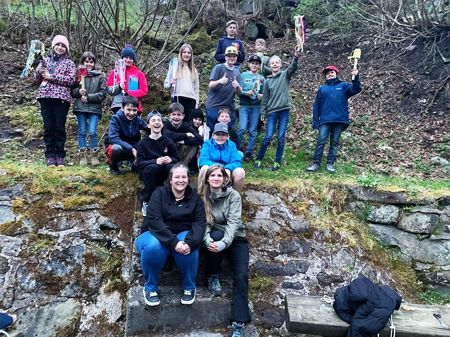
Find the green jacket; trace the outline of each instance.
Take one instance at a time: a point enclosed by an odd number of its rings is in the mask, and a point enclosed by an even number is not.
[[[291,99],[289,93],[289,84],[292,77],[298,67],[298,59],[294,57],[293,60],[286,70],[281,71],[277,74],[268,76],[265,83],[262,103],[261,108],[261,113],[265,115],[270,114],[268,113],[284,110],[290,108]]]
[[[225,191],[217,193],[212,192],[210,198],[212,205],[214,221],[214,224],[207,224],[207,228],[204,237],[204,241],[205,245],[212,241],[210,234],[212,227],[224,231],[224,236],[221,241],[225,244],[227,249],[230,246],[236,236],[245,237],[244,226],[241,219],[242,211],[242,202],[240,194],[230,186]]]

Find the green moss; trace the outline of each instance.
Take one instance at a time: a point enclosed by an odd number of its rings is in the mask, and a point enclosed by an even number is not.
[[[254,301],[257,300],[259,295],[263,294],[268,292],[274,288],[276,284],[274,280],[272,278],[256,274],[249,279],[249,296],[250,300]]]
[[[187,42],[191,44],[196,55],[198,55],[209,52],[211,49],[215,47],[216,40],[213,40],[208,34],[205,27],[203,27],[198,30],[194,32],[193,32],[187,36]]]
[[[13,236],[21,234],[24,232],[23,222],[20,220],[16,221],[7,222],[0,224],[0,235]]]
[[[447,293],[440,292],[435,290],[426,290],[419,295],[419,299],[425,304],[432,305],[443,305],[450,304],[450,295]]]

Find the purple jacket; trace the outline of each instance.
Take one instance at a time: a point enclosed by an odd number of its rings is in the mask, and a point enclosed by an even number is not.
[[[39,72],[35,72],[35,78],[40,84],[38,90],[37,98],[54,98],[66,101],[71,102],[72,98],[71,93],[71,87],[75,82],[76,66],[67,53],[61,56],[57,56],[53,51],[48,57],[43,60],[43,64],[47,67],[51,77],[48,81],[43,80],[42,76]]]

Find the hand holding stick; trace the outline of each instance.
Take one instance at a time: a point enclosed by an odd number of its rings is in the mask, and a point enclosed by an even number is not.
[[[355,48],[351,56],[347,57],[351,60],[353,60],[353,70],[357,69],[358,60],[361,58],[361,49],[357,48]],[[354,80],[356,75],[354,73],[352,76],[352,80]]]

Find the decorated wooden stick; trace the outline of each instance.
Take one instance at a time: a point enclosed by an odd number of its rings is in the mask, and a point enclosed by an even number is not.
[[[114,73],[115,71],[114,81],[114,85],[115,85],[119,84],[122,89],[122,93],[126,92],[125,91],[125,72],[126,66],[125,61],[121,58],[115,61],[115,68]]]
[[[77,79],[80,84],[81,88],[81,89],[85,90],[85,78],[88,74],[87,68],[83,65],[80,65],[78,69],[78,79]]]
[[[296,49],[299,51],[303,52],[303,49],[305,42],[306,18],[303,15],[299,15],[301,16],[296,16],[294,17],[295,29],[295,36],[297,41],[297,45]]]
[[[358,60],[361,58],[361,49],[357,48],[353,50],[352,55],[348,57],[351,60],[353,60],[353,69],[357,69]],[[352,80],[356,79],[355,78],[354,74],[352,77]]]

